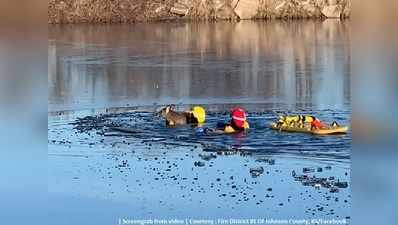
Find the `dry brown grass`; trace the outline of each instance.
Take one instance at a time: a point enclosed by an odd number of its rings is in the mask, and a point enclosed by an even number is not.
[[[48,10],[48,23],[127,23],[175,19],[181,18],[181,16],[171,13],[170,10],[178,0],[50,0]],[[260,4],[257,15],[252,19],[273,19],[271,18],[286,19],[323,18],[321,10],[331,0],[258,0]],[[234,20],[238,18],[231,7],[232,3],[236,5],[236,1],[232,0],[214,1],[216,0],[192,0],[189,11],[185,18],[195,20],[231,19]],[[344,8],[350,0],[334,0],[334,2],[339,4]],[[221,10],[214,5],[221,3],[230,7],[223,7]],[[313,7],[309,10],[303,3],[308,2]],[[346,17],[344,12],[342,17]]]
[[[128,23],[140,21],[145,21],[156,20],[175,17],[175,15],[169,13],[170,9],[177,0],[50,0],[48,8],[48,22],[51,23]]]

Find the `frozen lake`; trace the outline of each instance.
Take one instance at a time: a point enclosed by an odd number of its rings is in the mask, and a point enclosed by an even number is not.
[[[337,20],[328,21],[272,22],[166,23],[90,26],[80,25],[52,26],[49,30],[49,42],[48,187],[50,207],[49,214],[62,224],[118,224],[124,219],[206,219],[217,221],[219,219],[346,219],[350,216],[351,192],[350,172],[352,132],[346,135],[321,137],[304,134],[287,134],[271,130],[266,126],[281,113],[299,113],[312,114],[328,122],[335,121],[349,125],[351,120],[351,98],[350,93],[351,65],[349,25]],[[187,109],[194,104],[203,105],[208,111],[206,126],[213,127],[219,121],[228,120],[228,109],[238,105],[247,108],[251,129],[246,134],[210,136],[198,136],[190,126],[166,128],[162,119],[153,114],[164,104],[176,104],[178,109]],[[308,180],[315,177],[330,183],[348,183],[348,187],[343,187],[333,194],[327,185],[315,189]],[[112,126],[129,127],[138,131],[130,134],[111,131]],[[264,168],[260,176],[254,176],[249,170]]]

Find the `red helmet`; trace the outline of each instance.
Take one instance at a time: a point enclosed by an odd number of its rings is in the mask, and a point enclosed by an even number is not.
[[[239,128],[244,128],[244,124],[246,120],[246,114],[245,110],[239,107],[235,107],[231,112],[232,122]]]

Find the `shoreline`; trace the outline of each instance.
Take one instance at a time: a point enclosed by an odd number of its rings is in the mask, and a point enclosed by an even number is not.
[[[236,22],[242,20],[314,20],[337,19],[344,20],[349,18],[351,13],[351,4],[350,0],[168,0],[162,1],[158,0],[150,1],[140,0],[136,1],[128,0],[117,0],[113,1],[105,0],[51,0],[48,7],[48,24],[129,24],[143,22],[176,22],[199,21],[229,21]]]

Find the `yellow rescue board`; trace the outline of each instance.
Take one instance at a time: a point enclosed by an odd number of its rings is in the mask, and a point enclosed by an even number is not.
[[[348,131],[348,126],[338,126],[326,128],[318,129],[311,130],[310,128],[290,127],[287,126],[279,127],[275,124],[277,123],[271,123],[270,126],[271,129],[287,132],[293,132],[308,133],[316,135],[327,135],[342,134],[346,134]]]
[[[348,126],[336,126],[334,127],[326,128],[322,129],[318,129],[312,130],[311,131],[312,134],[321,135],[325,135],[342,134],[346,134],[348,131]]]

